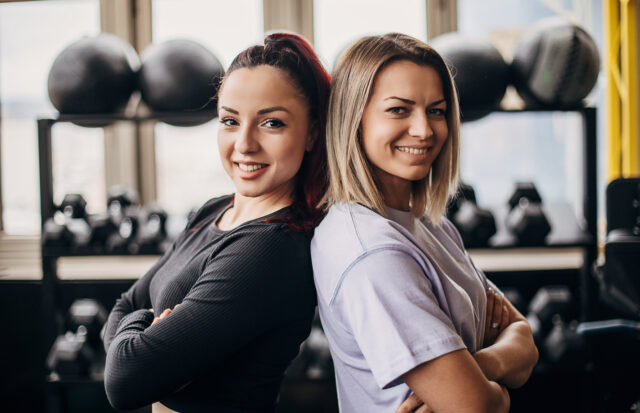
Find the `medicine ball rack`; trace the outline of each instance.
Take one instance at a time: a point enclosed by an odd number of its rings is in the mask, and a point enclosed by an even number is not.
[[[590,272],[597,256],[597,217],[596,156],[596,109],[591,107],[578,107],[568,109],[532,109],[516,110],[492,109],[492,112],[507,113],[546,112],[576,112],[581,115],[583,122],[582,144],[583,148],[582,173],[583,181],[583,193],[582,208],[584,215],[577,223],[575,217],[571,216],[571,224],[566,228],[571,228],[572,233],[568,236],[560,234],[556,237],[550,236],[547,245],[541,248],[559,249],[572,247],[583,249],[584,255],[582,267],[574,270],[519,270],[514,272],[531,274],[535,276],[544,275],[554,276],[558,273],[565,274],[572,279],[579,273],[577,283],[579,289],[581,310],[580,319],[585,320],[592,319],[590,307],[596,293],[596,288]],[[57,123],[69,122],[93,126],[110,124],[114,122],[132,122],[136,124],[151,122],[163,122],[189,124],[208,121],[213,117],[208,111],[188,113],[154,113],[147,116],[99,115],[63,115],[53,118],[42,118],[37,120],[38,130],[41,213],[41,224],[52,218],[56,209],[53,199],[52,127]],[[42,300],[44,316],[44,348],[48,349],[62,330],[61,285],[63,285],[57,274],[57,260],[62,257],[95,255],[90,253],[73,253],[43,246],[41,251],[42,267]],[[489,248],[497,253],[501,251],[523,249],[506,237],[502,237],[499,228],[496,240]],[[512,271],[494,273],[487,271],[490,277],[498,283],[513,275]],[[68,383],[63,382],[47,383],[58,391]],[[72,381],[74,385],[89,384],[90,380],[83,382]],[[499,220],[501,212],[496,210],[496,215]],[[99,254],[117,256],[123,254]]]

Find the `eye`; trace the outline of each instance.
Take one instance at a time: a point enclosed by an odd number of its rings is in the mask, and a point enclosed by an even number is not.
[[[406,114],[408,111],[408,109],[404,107],[392,107],[388,109],[385,111],[392,114],[399,115]]]
[[[442,117],[446,117],[446,113],[447,115],[446,109],[438,108],[431,108],[427,110],[427,114],[433,116]]]
[[[222,118],[218,121],[222,124],[229,127],[232,126],[237,126],[238,124],[235,119],[228,117],[224,117],[226,118]]]
[[[271,129],[277,129],[287,125],[279,119],[275,119],[271,118],[270,119],[266,119],[263,123],[264,126]]]

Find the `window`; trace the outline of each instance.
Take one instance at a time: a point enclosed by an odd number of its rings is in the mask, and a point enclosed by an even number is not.
[[[353,42],[364,35],[379,34],[390,32],[400,32],[413,36],[422,40],[426,40],[426,0],[404,0],[400,3],[386,0],[352,0],[348,1],[336,0],[315,0],[314,5],[314,37],[315,49],[321,57],[326,68],[330,70],[341,53]]]
[[[199,206],[211,197],[233,192],[233,185],[224,171],[219,158],[216,139],[219,122],[215,119],[203,125],[186,128],[176,127],[161,123],[155,127],[156,146],[158,202],[170,213],[186,213],[192,208]],[[158,43],[175,38],[187,38],[198,42],[210,49],[226,69],[236,55],[242,50],[254,44],[261,43],[263,37],[262,0],[236,0],[232,2],[213,2],[209,0],[154,0],[152,11],[153,42]]]
[[[50,116],[55,113],[47,94],[47,81],[49,69],[57,54],[66,46],[84,35],[95,35],[100,31],[99,10],[99,0],[73,1],[52,0],[45,2],[0,3],[0,100],[2,113],[1,132],[1,150],[3,213],[4,230],[11,234],[40,234],[40,217],[37,133],[36,118],[44,116]],[[100,166],[102,153],[101,130],[90,130],[69,125],[59,125],[54,130],[54,193],[58,202],[66,192],[83,192],[89,204],[104,204],[104,180]]]
[[[578,113],[550,112],[521,114],[494,114],[479,120],[463,124],[462,130],[461,163],[462,179],[475,187],[480,203],[486,206],[503,205],[508,198],[515,180],[534,180],[545,201],[571,203],[579,217],[582,213],[582,139],[583,127]],[[547,17],[560,15],[574,19],[593,37],[603,57],[603,34],[601,22],[602,6],[599,1],[591,0],[572,2],[570,9],[563,9],[569,2],[534,1],[530,2],[515,2],[507,0],[493,0],[482,2],[470,0],[458,0],[458,31],[463,35],[490,40],[501,52],[509,63],[519,36],[528,25]],[[605,117],[602,79],[600,79],[587,99],[590,103],[598,108],[598,136],[604,136]],[[604,198],[604,165],[605,155],[604,139],[598,141],[599,197],[601,203]],[[519,99],[514,90],[507,92],[506,100]],[[599,207],[602,216],[602,203]]]

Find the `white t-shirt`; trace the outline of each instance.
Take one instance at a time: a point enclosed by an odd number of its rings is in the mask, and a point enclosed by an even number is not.
[[[311,245],[312,260],[321,321],[329,342],[334,364],[341,412],[393,412],[411,392],[400,377],[418,365],[453,351],[466,348],[473,353],[482,347],[486,313],[486,290],[490,285],[484,274],[475,268],[464,248],[460,236],[454,226],[446,219],[436,228],[427,217],[416,219],[410,213],[387,208],[388,219],[359,204],[339,204],[332,207],[315,232]]]

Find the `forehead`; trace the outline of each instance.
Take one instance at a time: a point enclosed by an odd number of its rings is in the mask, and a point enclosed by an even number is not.
[[[269,106],[283,106],[287,107],[306,106],[306,102],[294,86],[291,77],[283,70],[269,65],[262,65],[250,68],[241,68],[234,71],[225,79],[219,94],[219,104],[235,108],[244,107],[248,109],[252,107],[263,108]]]
[[[420,65],[410,61],[404,60],[392,62],[382,68],[378,73],[375,79],[372,96],[384,99],[389,96],[395,96],[418,101],[421,100],[431,100],[445,98],[440,74],[433,67],[426,65]]]

